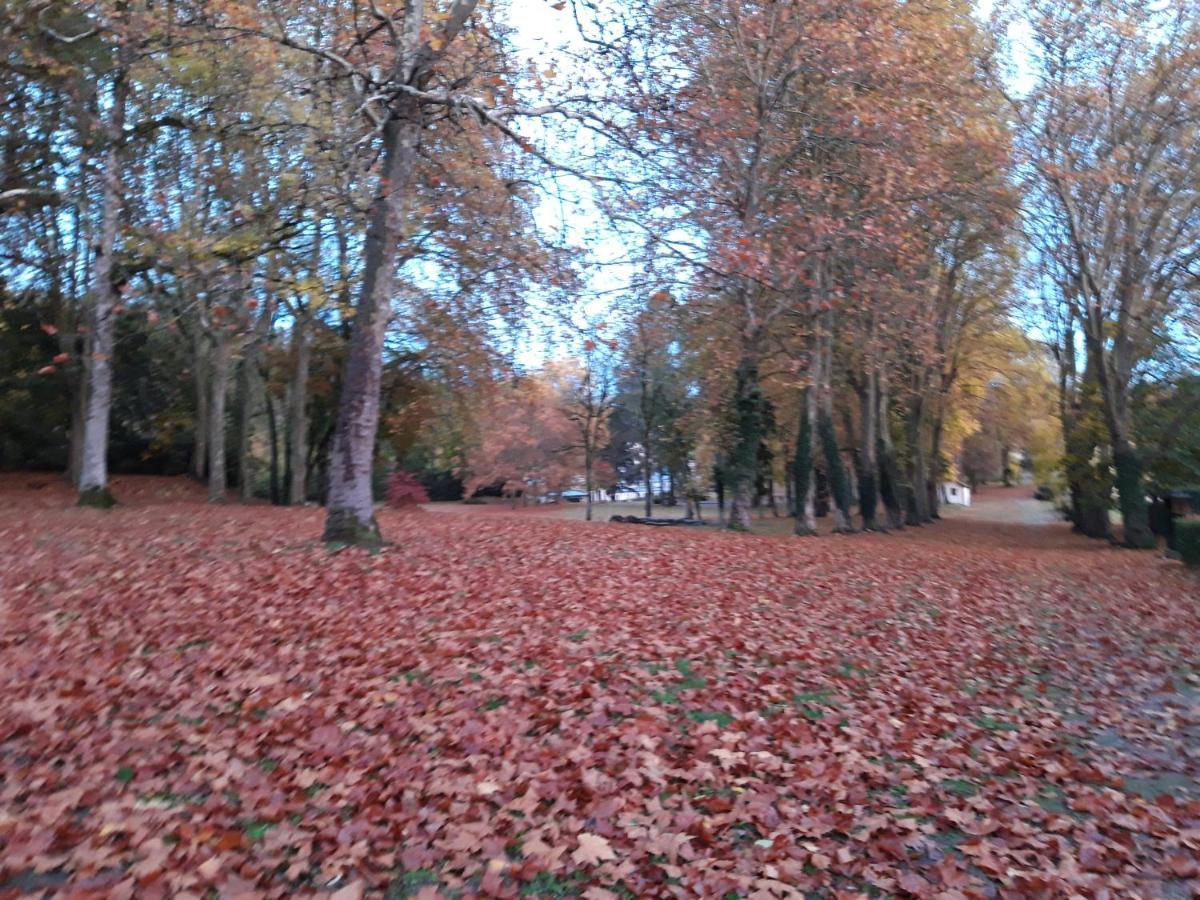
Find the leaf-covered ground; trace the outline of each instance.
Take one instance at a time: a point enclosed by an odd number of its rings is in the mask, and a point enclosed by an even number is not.
[[[902,535],[793,539],[487,515],[383,514],[392,545],[377,555],[319,547],[320,511],[201,505],[186,482],[127,480],[116,487],[128,504],[110,513],[68,508],[69,495],[47,479],[7,477],[0,492],[0,895],[45,890],[78,896],[248,896],[330,892],[343,899],[386,890],[392,896],[778,897],[791,896],[1189,896],[1200,883],[1199,581],[1173,562],[1076,540],[1062,528],[954,521]]]

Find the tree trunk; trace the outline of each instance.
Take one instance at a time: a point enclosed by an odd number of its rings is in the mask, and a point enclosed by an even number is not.
[[[198,481],[204,482],[206,476],[208,460],[209,408],[209,395],[208,375],[209,361],[206,343],[207,339],[204,325],[198,315],[197,330],[193,344],[193,381],[196,406],[194,422],[194,439],[191,464],[191,474]]]
[[[812,423],[816,417],[816,388],[810,385],[802,391],[799,415],[799,426],[792,468],[792,475],[794,484],[795,520],[794,533],[803,536],[815,535],[817,531],[815,508],[815,481],[813,469],[815,454]]]
[[[588,448],[585,448],[585,475],[586,503],[585,520],[590,522],[593,518],[593,501],[592,497],[593,489],[593,474],[594,464],[592,451]]]
[[[730,476],[732,500],[728,527],[734,530],[749,531],[752,525],[752,507],[755,485],[759,446],[763,430],[763,399],[758,380],[757,361],[751,356],[744,356],[737,369],[734,398],[734,441],[727,467]]]
[[[836,533],[849,533],[854,531],[851,515],[851,491],[838,445],[833,416],[832,363],[832,313],[825,313],[826,328],[818,338],[818,356],[821,361],[817,373],[819,396],[819,405],[817,421],[818,436],[822,449],[829,480],[834,518],[834,529]]]
[[[877,420],[878,440],[877,445],[879,461],[878,469],[880,494],[884,504],[888,530],[894,530],[904,528],[904,511],[901,496],[901,476],[891,432],[890,387],[886,371],[882,369],[878,373],[878,413]]]
[[[1064,405],[1063,423],[1065,443],[1064,468],[1072,499],[1072,518],[1075,530],[1089,537],[1109,540],[1113,539],[1109,510],[1112,487],[1109,461],[1104,457],[1102,444],[1107,436],[1095,372],[1095,362],[1090,353],[1082,384],[1077,386],[1072,402]],[[1068,364],[1073,368],[1073,360],[1068,359]]]
[[[222,325],[214,329],[214,347],[212,356],[211,387],[209,437],[208,499],[210,503],[222,503],[226,501],[227,481],[226,450],[226,400],[228,389],[230,362],[230,341],[228,333]]]
[[[860,409],[859,486],[860,509],[863,531],[877,531],[878,490],[877,486],[878,456],[878,417],[879,409],[877,372],[867,369],[859,393]]]
[[[252,450],[255,384],[253,367],[257,365],[254,347],[252,343],[243,354],[238,366],[237,382],[238,466],[238,487],[241,500],[246,501],[252,499],[255,473]]]
[[[110,507],[115,501],[108,487],[107,466],[108,433],[112,398],[112,359],[114,348],[116,289],[114,283],[113,259],[124,200],[121,169],[127,98],[129,88],[125,72],[119,69],[114,76],[113,102],[105,137],[107,144],[102,171],[101,222],[94,253],[86,362],[86,393],[83,427],[83,443],[79,482],[79,504],[87,506]]]
[[[930,521],[928,506],[928,496],[926,488],[927,468],[923,445],[924,415],[925,411],[924,400],[919,393],[914,396],[910,406],[906,427],[906,437],[909,453],[908,484],[905,492],[908,517],[908,524],[920,525]]]
[[[294,362],[291,383],[289,387],[287,420],[289,432],[289,470],[290,474],[288,504],[301,505],[306,501],[307,479],[307,460],[308,454],[307,439],[308,423],[306,415],[310,350],[306,332],[307,316],[296,316],[293,327],[292,342]]]
[[[1105,351],[1102,327],[1085,328],[1085,342],[1088,348],[1089,368],[1095,374],[1112,450],[1119,506],[1122,517],[1123,544],[1134,549],[1153,549],[1158,545],[1149,523],[1149,508],[1146,502],[1141,459],[1130,438],[1131,425],[1128,404],[1129,380],[1117,372],[1117,366],[1111,364],[1111,354]]]
[[[925,485],[927,497],[928,511],[931,520],[936,520],[940,518],[939,510],[940,500],[938,488],[938,483],[943,473],[941,461],[941,450],[940,445],[943,426],[942,412],[939,405],[939,409],[933,421],[931,430],[930,451]]]
[[[372,473],[379,412],[383,341],[390,313],[396,260],[411,177],[415,167],[421,127],[421,108],[412,98],[402,101],[400,110],[388,117],[383,129],[383,163],[378,196],[373,200],[364,248],[363,280],[346,361],[330,462],[328,506],[324,534],[325,541],[354,544],[378,542],[381,537],[374,513]]]
[[[786,512],[787,516],[795,518],[796,513],[796,508],[794,500],[794,490],[793,465],[785,465],[784,471],[785,503]],[[788,452],[789,448],[785,447],[784,460],[794,459],[794,451]]]
[[[643,470],[643,474],[645,490],[645,496],[644,500],[645,510],[645,516],[648,518],[652,517],[653,509],[652,470],[652,465],[648,447],[644,453]]]
[[[1157,541],[1150,527],[1148,505],[1145,498],[1142,462],[1139,453],[1122,432],[1113,443],[1113,463],[1116,474],[1115,478],[1122,521],[1123,542],[1125,546],[1137,549],[1154,549],[1157,545]]]
[[[269,484],[270,502],[274,505],[281,505],[279,474],[279,448],[278,429],[276,417],[276,409],[269,392],[265,396],[270,452]]]
[[[275,295],[269,287],[265,299],[248,339],[243,338],[244,346],[238,373],[238,397],[239,401],[238,422],[238,474],[240,495],[243,502],[253,499],[258,463],[253,454],[254,422],[264,409],[266,389],[262,368],[263,347],[267,344],[274,321]],[[240,278],[239,293],[240,307],[245,308],[244,296],[250,291],[253,276],[248,269]],[[268,282],[272,284],[277,277],[277,262],[272,255],[268,272]],[[243,331],[251,331],[248,320]]]

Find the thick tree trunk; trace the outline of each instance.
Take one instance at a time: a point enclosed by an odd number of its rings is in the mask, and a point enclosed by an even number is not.
[[[224,327],[217,327],[214,331],[214,347],[212,355],[211,387],[209,433],[208,499],[210,503],[222,503],[226,501],[227,481],[226,448],[226,401],[228,389],[230,362],[230,338]]]
[[[919,525],[930,521],[926,484],[928,467],[925,455],[923,436],[925,412],[924,400],[918,393],[911,402],[906,423],[906,438],[909,454],[908,483],[905,490],[908,524]]]
[[[324,534],[325,541],[354,544],[378,542],[381,538],[374,514],[372,474],[379,413],[383,341],[390,313],[396,259],[421,130],[421,110],[416,100],[409,100],[385,122],[383,133],[383,161],[379,194],[373,201],[364,248],[363,281],[347,358],[330,461],[328,506]]]
[[[943,427],[942,411],[940,407],[931,426],[930,454],[926,476],[925,488],[927,495],[928,512],[931,520],[939,519],[940,494],[938,488],[938,482],[942,475],[941,450],[940,446]]]
[[[1139,453],[1122,432],[1113,444],[1113,461],[1117,491],[1122,520],[1123,544],[1134,549],[1154,549],[1157,545],[1157,541],[1150,527],[1148,505],[1146,501],[1142,465]]]
[[[94,253],[86,360],[86,402],[83,425],[83,443],[79,482],[79,504],[87,506],[110,507],[115,501],[108,487],[107,466],[108,433],[112,398],[112,360],[114,349],[116,290],[114,283],[113,259],[124,202],[121,167],[121,146],[124,136],[128,82],[123,69],[115,74],[112,107],[105,137],[107,145],[102,169],[101,222]]]
[[[803,390],[801,398],[797,440],[792,465],[792,475],[794,483],[795,520],[794,533],[803,536],[815,535],[817,531],[815,500],[815,481],[813,467],[815,459],[814,432],[813,423],[817,415],[816,388],[810,385]]]
[[[1103,338],[1104,328],[1094,322],[1084,330],[1089,362],[1089,373],[1095,376],[1112,450],[1119,504],[1122,517],[1123,544],[1138,549],[1152,549],[1158,544],[1149,525],[1149,509],[1146,501],[1141,461],[1130,437],[1131,427],[1128,403],[1130,367],[1122,367],[1114,363],[1113,358],[1117,351],[1106,351]]]
[[[1101,400],[1095,374],[1095,360],[1090,355],[1082,383],[1076,387],[1073,401],[1064,405],[1063,424],[1065,443],[1065,472],[1072,496],[1072,518],[1075,529],[1086,536],[1113,541],[1112,527],[1109,513],[1112,485],[1110,473],[1111,467],[1102,445],[1107,434],[1102,418]],[[1073,372],[1073,359],[1067,359]]]

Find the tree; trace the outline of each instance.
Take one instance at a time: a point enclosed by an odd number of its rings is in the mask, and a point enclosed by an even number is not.
[[[1081,336],[1108,434],[1127,546],[1154,547],[1145,498],[1144,463],[1133,433],[1135,387],[1140,371],[1167,339],[1195,283],[1195,263],[1200,257],[1200,195],[1195,178],[1200,170],[1200,123],[1193,113],[1200,98],[1200,18],[1195,3],[1155,4],[1116,0],[1082,4],[1060,0],[1037,0],[1001,8],[994,25],[1002,44],[1020,23],[1033,40],[1032,86],[1020,96],[1009,97],[1034,192],[1030,217],[1059,284],[1055,292]]]
[[[578,439],[578,426],[565,409],[564,399],[555,388],[554,382],[543,373],[513,376],[511,381],[497,385],[489,395],[478,425],[480,442],[468,452],[468,475],[464,484],[464,495],[469,497],[485,486],[500,485],[504,494],[514,499],[519,496],[525,501],[565,490],[585,469],[584,453]]]
[[[612,367],[602,356],[601,344],[589,338],[584,342],[582,359],[576,364],[570,362],[547,366],[547,375],[562,400],[565,414],[576,430],[575,445],[583,456],[584,481],[586,494],[586,520],[591,522],[593,513],[593,494],[597,487],[596,476],[597,462],[602,463],[601,452],[608,444],[608,423],[615,402]]]

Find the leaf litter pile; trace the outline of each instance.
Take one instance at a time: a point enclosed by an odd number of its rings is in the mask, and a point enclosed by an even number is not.
[[[290,895],[678,897],[905,896],[927,897],[1180,896],[1200,888],[1200,647],[1200,582],[1174,562],[1076,540],[1055,527],[1032,539],[1028,529],[953,523],[897,534],[797,540],[493,516],[384,513],[385,550],[331,553],[316,543],[321,511],[202,506],[180,482],[143,479],[117,486],[128,504],[110,513],[69,509],[67,493],[9,482],[0,501],[0,895],[237,897]]]

